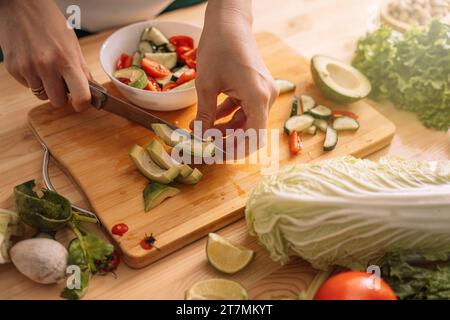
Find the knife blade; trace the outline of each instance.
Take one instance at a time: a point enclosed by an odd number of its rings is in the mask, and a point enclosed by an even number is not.
[[[91,94],[91,102],[92,106],[99,110],[104,110],[139,124],[144,127],[153,131],[151,124],[159,123],[164,124],[175,130],[184,130],[148,112],[108,93],[107,89],[100,85],[92,81],[89,81],[89,85]]]

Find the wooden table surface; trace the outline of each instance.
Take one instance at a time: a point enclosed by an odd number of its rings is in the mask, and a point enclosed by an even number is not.
[[[274,2],[270,0],[254,0],[255,31],[268,31],[274,33],[304,56],[309,57],[317,53],[328,54],[344,60],[351,59],[357,38],[373,27],[377,19],[377,9],[385,0],[283,0]],[[133,270],[121,264],[115,280],[112,276],[94,277],[85,299],[182,299],[185,289],[197,280],[213,277],[224,277],[208,265],[204,253],[205,239],[202,239],[142,270]],[[42,149],[27,125],[27,112],[41,103],[13,79],[0,63],[0,207],[13,209],[12,189],[15,185],[34,178],[41,179]],[[247,234],[245,221],[242,220],[221,230],[220,234],[239,244],[252,248],[257,252],[255,261],[246,269],[234,276],[228,278],[240,281],[248,288],[251,298],[256,299],[270,298],[277,295],[294,296],[307,286],[316,272],[307,264],[297,259],[284,266],[272,262],[263,248],[258,245],[255,239]],[[378,110],[393,121],[397,127],[397,133],[391,145],[368,158],[375,160],[386,154],[397,155],[407,158],[434,160],[450,158],[450,133],[427,130],[418,122],[413,114],[397,110],[390,104],[378,104],[371,102]],[[35,284],[20,274],[11,264],[0,266],[0,299],[58,299],[61,286],[54,285],[48,286]],[[81,40],[81,45],[88,64],[95,79],[101,82],[108,80],[101,68],[98,59],[99,46],[109,33],[105,33]],[[53,164],[51,170],[52,179],[58,191],[77,204],[86,206],[86,202],[76,188]],[[174,20],[202,25],[205,8],[204,4],[163,15],[157,19]]]

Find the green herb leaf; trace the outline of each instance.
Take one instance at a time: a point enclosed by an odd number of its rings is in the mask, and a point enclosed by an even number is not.
[[[72,300],[78,300],[82,298],[85,294],[89,285],[89,282],[91,274],[88,269],[86,269],[81,272],[80,277],[80,287],[79,289],[73,288],[75,289],[70,289],[66,287],[64,289],[62,293],[61,292],[61,297]]]

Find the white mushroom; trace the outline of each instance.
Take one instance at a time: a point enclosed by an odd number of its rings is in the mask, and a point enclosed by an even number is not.
[[[28,278],[38,283],[45,284],[57,283],[64,279],[66,269],[68,253],[65,247],[55,240],[42,238],[34,238],[19,242],[11,248],[10,253],[11,260],[17,269]]]

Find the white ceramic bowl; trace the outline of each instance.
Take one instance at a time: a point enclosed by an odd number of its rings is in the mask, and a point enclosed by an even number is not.
[[[112,76],[116,62],[122,53],[132,54],[136,51],[142,31],[147,27],[154,26],[161,30],[168,38],[174,35],[186,35],[192,37],[197,48],[202,29],[199,27],[183,23],[167,21],[144,21],[127,26],[120,29],[113,33],[103,44],[100,51],[100,61],[103,68],[115,86],[126,99],[143,108],[158,111],[170,111],[182,109],[192,105],[197,101],[196,88],[191,88],[173,91],[161,92],[152,92],[131,87],[122,83]]]

